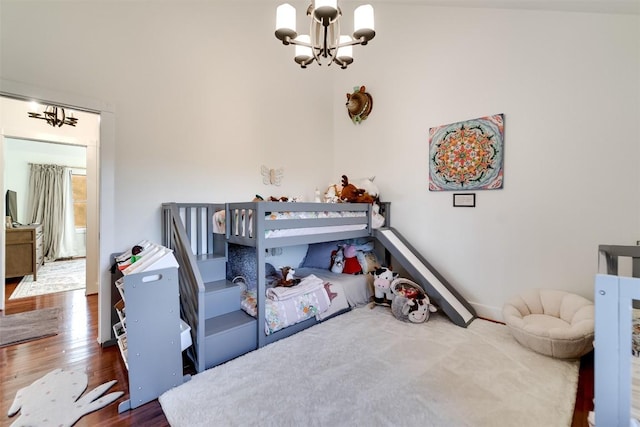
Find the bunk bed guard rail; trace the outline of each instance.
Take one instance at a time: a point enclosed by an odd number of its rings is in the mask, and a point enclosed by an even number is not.
[[[298,245],[327,241],[331,238],[331,233],[336,234],[335,240],[372,236],[371,215],[372,205],[363,203],[324,203],[250,202],[248,203],[227,203],[226,218],[226,234],[228,242],[253,247],[260,246],[264,248]]]

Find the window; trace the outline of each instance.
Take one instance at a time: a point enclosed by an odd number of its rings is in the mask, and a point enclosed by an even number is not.
[[[86,228],[87,208],[87,196],[86,175],[72,174],[72,189],[74,205],[75,228]]]

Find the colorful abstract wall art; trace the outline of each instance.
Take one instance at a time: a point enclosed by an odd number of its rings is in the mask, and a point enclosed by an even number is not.
[[[504,114],[498,114],[490,116],[435,127],[429,129],[429,191],[501,189],[503,184],[504,138]]]

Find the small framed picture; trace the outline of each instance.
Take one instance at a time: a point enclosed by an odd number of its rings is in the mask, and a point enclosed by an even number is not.
[[[476,207],[475,197],[475,193],[453,193],[453,207]]]

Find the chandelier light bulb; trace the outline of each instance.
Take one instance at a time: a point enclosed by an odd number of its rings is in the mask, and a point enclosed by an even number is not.
[[[366,4],[368,5],[362,5],[355,9],[354,14],[354,38],[359,39],[364,38],[363,44],[365,44],[375,36],[374,17],[374,11],[372,5]]]
[[[342,46],[338,47],[336,57],[343,68],[346,68],[346,66],[353,62],[353,45]],[[345,35],[341,35],[339,41],[340,45],[347,43],[351,43],[353,40],[351,36]]]
[[[288,44],[288,39],[292,39],[296,37],[296,11],[294,7],[287,3],[277,6],[276,15],[276,23],[275,36],[285,44]]]
[[[314,3],[315,9],[319,8],[328,7],[335,9],[337,9],[337,0],[316,0]]]
[[[306,65],[311,61],[313,57],[313,53],[311,47],[306,46],[297,44],[295,46],[295,62],[299,64],[304,68],[306,68]],[[299,42],[310,44],[310,35],[299,35],[295,40]]]

